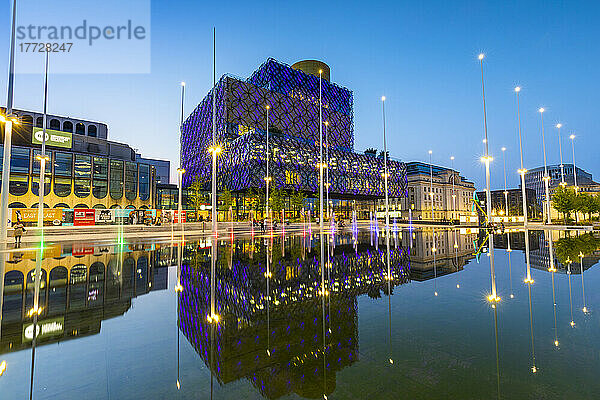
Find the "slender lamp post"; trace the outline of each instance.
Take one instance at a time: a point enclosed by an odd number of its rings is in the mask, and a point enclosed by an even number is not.
[[[525,173],[528,171],[524,168],[523,153],[522,136],[520,119],[519,98],[519,94],[521,89],[518,85],[514,90],[516,94],[517,113],[518,127],[519,140],[520,154],[520,168],[518,171],[521,177],[522,204],[523,210],[524,225],[527,226],[528,225],[527,204],[526,196],[525,177]]]
[[[330,184],[329,177],[329,152],[328,129],[328,125],[329,125],[328,121],[324,121],[325,127],[325,136],[326,158],[326,166],[325,175],[326,173],[325,180],[326,192],[327,214],[327,218],[331,218],[330,202],[329,195],[329,188]]]
[[[44,95],[42,140],[41,152],[38,158],[40,162],[40,172],[38,190],[39,190],[38,211],[38,226],[40,229],[40,235],[42,239],[42,247],[43,245],[43,230],[42,232],[44,217],[43,218],[44,206],[45,184],[45,167],[46,163],[49,159],[46,155],[46,142],[47,110],[48,86],[49,53],[49,51],[46,51],[45,66]]]
[[[0,200],[0,242],[6,241],[7,235],[8,205],[9,183],[11,154],[12,124],[17,121],[12,119],[13,105],[15,50],[16,14],[16,9],[17,1],[13,0],[11,27],[11,36],[9,62],[8,91],[7,96],[5,126],[5,131],[3,151],[3,161],[2,178]]]
[[[542,107],[538,109],[541,119],[541,128],[542,142],[544,162],[544,178],[543,178],[545,186],[545,191],[546,201],[545,210],[547,217],[547,223],[549,224],[551,223],[550,210],[549,184],[550,177],[549,176],[547,166],[546,150],[545,145],[545,137],[543,121],[543,114],[546,110]]]
[[[485,155],[482,160],[485,162],[486,180],[486,203],[488,224],[492,223],[491,212],[491,197],[490,166],[491,158],[489,155],[489,142],[487,130],[487,120],[485,96],[484,75],[483,63],[484,55],[482,52],[478,57],[479,61],[480,61],[481,71],[482,95],[483,107],[485,143]],[[487,298],[491,301],[496,302],[501,299],[497,296],[495,280],[494,249],[493,234],[491,232],[489,242],[489,251],[491,274],[491,284],[492,294]]]
[[[385,104],[386,96],[381,96],[382,107],[383,129],[383,140],[384,162],[384,173],[385,205],[386,209],[385,213],[386,219],[386,252],[387,256],[388,276],[387,275],[388,281],[391,280],[390,256],[389,239],[390,234],[389,223],[389,202],[388,179],[389,173],[388,169],[387,154],[386,129],[385,108]]]
[[[186,170],[181,167],[181,156],[180,158],[180,168],[177,169],[178,175],[178,216],[181,229],[183,232],[182,209],[182,177]],[[181,86],[181,103],[180,124],[180,131],[183,129],[184,111],[185,82],[182,81],[180,84]]]
[[[431,216],[432,222],[434,219],[434,208],[433,203],[434,195],[432,187],[432,175],[433,177],[432,170],[432,150],[427,151],[429,155],[430,173],[430,191],[429,193],[431,205]]]
[[[578,192],[577,177],[576,167],[575,158],[574,143],[575,135],[571,134],[569,138],[571,139],[572,151],[572,158],[574,182],[574,187],[576,196]],[[575,212],[576,222],[578,222],[578,213],[577,211]]]
[[[451,158],[452,178],[452,201],[453,205],[452,212],[452,220],[454,221],[456,217],[455,218],[456,210],[456,203],[455,184],[455,180],[456,176],[454,168],[454,161],[455,157],[451,155],[450,160]],[[456,240],[455,243],[456,245]]]
[[[266,185],[266,208],[265,212],[266,214],[266,218],[269,218],[269,184],[271,179],[269,175],[269,126],[268,128],[269,122],[269,114],[270,106],[266,104],[266,151],[265,155],[266,159],[266,175],[265,179]]]
[[[561,130],[562,124],[557,122],[556,127],[558,130],[558,137],[559,147],[560,159],[561,177],[561,181],[560,185],[564,187],[566,186],[566,183],[564,177],[564,169],[563,158],[562,145]]]
[[[320,143],[319,147],[320,151],[319,156],[319,199],[320,210],[319,223],[320,231],[324,230],[323,229],[323,169],[323,136],[322,105],[322,74],[323,72],[321,68],[319,71],[319,127]]]
[[[504,188],[505,208],[505,214],[508,219],[509,214],[508,203],[507,178],[506,175],[506,156],[505,158],[506,147],[501,147],[503,158],[504,179]]]
[[[212,230],[213,235],[216,236],[217,232],[217,210],[216,175],[217,152],[221,148],[217,146],[216,139],[216,71],[216,28],[213,28],[213,76],[212,99],[212,146],[210,150],[212,154],[212,169],[211,192],[211,208]],[[211,255],[214,259],[215,254]]]

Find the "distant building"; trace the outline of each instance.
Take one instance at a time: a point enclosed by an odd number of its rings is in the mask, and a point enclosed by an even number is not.
[[[457,220],[461,214],[470,213],[471,209],[470,203],[475,190],[474,183],[461,176],[459,172],[449,168],[433,165],[421,162],[407,162],[406,166],[408,185],[408,196],[402,200],[403,218],[407,218],[410,209],[414,220]],[[433,201],[433,216],[432,213],[432,199]]]
[[[507,189],[508,211],[508,216],[523,216],[523,211],[522,192],[520,188]],[[506,204],[504,190],[495,190],[491,192],[492,215],[497,216],[506,216]],[[539,204],[537,203],[535,190],[526,188],[526,197],[529,219],[539,217],[541,212]],[[480,207],[484,210],[486,210],[486,192],[484,191],[477,192],[477,196]]]
[[[564,180],[567,186],[575,186],[575,174],[576,176],[577,186],[584,191],[596,192],[600,191],[600,183],[593,181],[592,174],[578,167],[575,168],[576,174],[574,172],[573,164],[563,164],[564,170]],[[545,200],[545,188],[543,179],[545,175],[545,170],[543,166],[526,171],[528,172],[525,175],[525,184],[526,188],[535,190],[537,202],[541,205]],[[561,165],[549,165],[547,168],[550,179],[549,184],[550,193],[559,186],[562,181]]]
[[[135,152],[129,145],[108,140],[108,127],[105,123],[54,115],[47,115],[46,154],[51,160],[46,164],[45,193],[45,206],[49,208],[71,209],[76,208],[153,208],[156,195],[155,169],[149,162],[137,161]],[[9,189],[9,208],[30,208],[37,207],[39,196],[39,176],[40,162],[38,158],[43,138],[42,134],[43,114],[36,112],[20,110],[13,110],[20,123],[13,127]],[[0,142],[4,140],[4,125],[0,125]]]
[[[170,160],[154,159],[142,157],[139,153],[135,152],[135,158],[137,162],[144,163],[151,165],[155,168],[156,174],[155,178],[157,184],[170,184]]]

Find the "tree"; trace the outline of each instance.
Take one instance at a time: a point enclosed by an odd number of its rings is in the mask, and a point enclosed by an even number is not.
[[[364,153],[365,155],[375,157],[377,154],[377,150],[374,148],[369,148],[364,151]]]
[[[203,183],[198,175],[196,176],[188,189],[188,197],[192,207],[195,210],[197,218],[202,205],[206,205],[208,202],[208,196],[203,190]]]
[[[591,214],[594,209],[594,205],[595,201],[591,196],[585,193],[581,193],[577,195],[575,203],[575,209],[580,212],[585,216],[587,214],[589,219],[591,219]]]
[[[272,190],[270,198],[270,207],[273,211],[275,214],[279,214],[280,211],[284,209],[285,205],[285,193],[282,189],[276,188]]]
[[[571,188],[564,188],[563,186],[559,186],[555,191],[552,200],[552,205],[558,212],[563,214],[563,218],[566,225],[567,219],[567,215],[571,213],[576,207],[576,196],[574,190]]]
[[[233,197],[231,192],[227,189],[225,189],[221,194],[221,200],[223,205],[223,209],[227,212],[228,212],[233,203]]]
[[[246,199],[249,204],[251,209],[256,213],[264,211],[265,195],[263,191],[258,191],[254,189],[250,189],[246,195]]]
[[[306,201],[306,196],[301,192],[299,191],[294,193],[291,197],[291,203],[293,207],[297,210],[298,214],[304,208]]]

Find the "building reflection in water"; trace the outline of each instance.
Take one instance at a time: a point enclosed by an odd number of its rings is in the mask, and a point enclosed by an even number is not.
[[[39,332],[36,338],[36,346],[99,333],[102,321],[124,314],[131,306],[131,299],[151,291],[167,289],[167,268],[156,268],[157,252],[154,245],[124,246],[100,246],[74,245],[70,246],[53,246],[44,250],[45,257],[41,264],[39,303],[41,311],[38,320]],[[0,354],[30,347],[33,339],[33,319],[26,314],[34,307],[36,251],[6,253],[0,346]]]
[[[249,380],[265,398],[277,398],[292,393],[311,398],[322,398],[332,393],[336,386],[336,372],[358,360],[358,296],[365,294],[376,299],[409,280],[410,260],[405,247],[390,248],[390,267],[391,279],[387,281],[388,271],[385,248],[370,244],[369,233],[359,233],[356,242],[351,235],[335,235],[335,245],[329,245],[330,263],[325,262],[325,270],[321,271],[321,251],[318,236],[270,237],[266,242],[261,238],[235,241],[230,264],[225,256],[230,244],[220,245],[216,275],[216,309],[221,318],[214,332],[214,342],[211,347],[211,325],[206,318],[210,309],[210,249],[199,247],[193,249],[187,248],[181,273],[183,289],[179,302],[180,312],[180,329],[210,369],[221,385],[244,378]],[[326,276],[327,300],[320,295],[322,275]],[[285,251],[271,251],[283,247]]]

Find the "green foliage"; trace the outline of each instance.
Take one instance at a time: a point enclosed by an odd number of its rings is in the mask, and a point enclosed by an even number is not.
[[[209,200],[207,194],[203,190],[203,183],[200,178],[197,175],[188,189],[188,197],[192,207],[196,212],[197,216],[202,205],[207,204]]]
[[[579,236],[560,238],[554,245],[558,261],[563,264],[570,262],[576,263],[579,259],[580,254],[586,256],[591,254],[600,248],[600,239],[595,236],[591,233],[587,233]]]
[[[223,208],[226,211],[230,210],[229,209],[233,204],[233,197],[231,192],[227,189],[226,189],[221,193],[220,198],[222,202]]]
[[[300,211],[305,207],[306,201],[306,195],[303,193],[298,191],[293,194],[292,195],[290,200],[292,205],[297,211],[297,215],[299,215]]]
[[[366,155],[374,157],[377,155],[377,150],[374,148],[369,148],[365,150],[364,153]]]
[[[566,224],[568,214],[569,214],[576,209],[577,197],[573,188],[566,188],[560,185],[555,191],[552,200],[552,205],[558,212],[563,214],[564,220]]]
[[[284,209],[285,205],[285,191],[279,188],[275,188],[270,192],[269,206],[273,211],[275,213],[279,214],[280,211]]]

